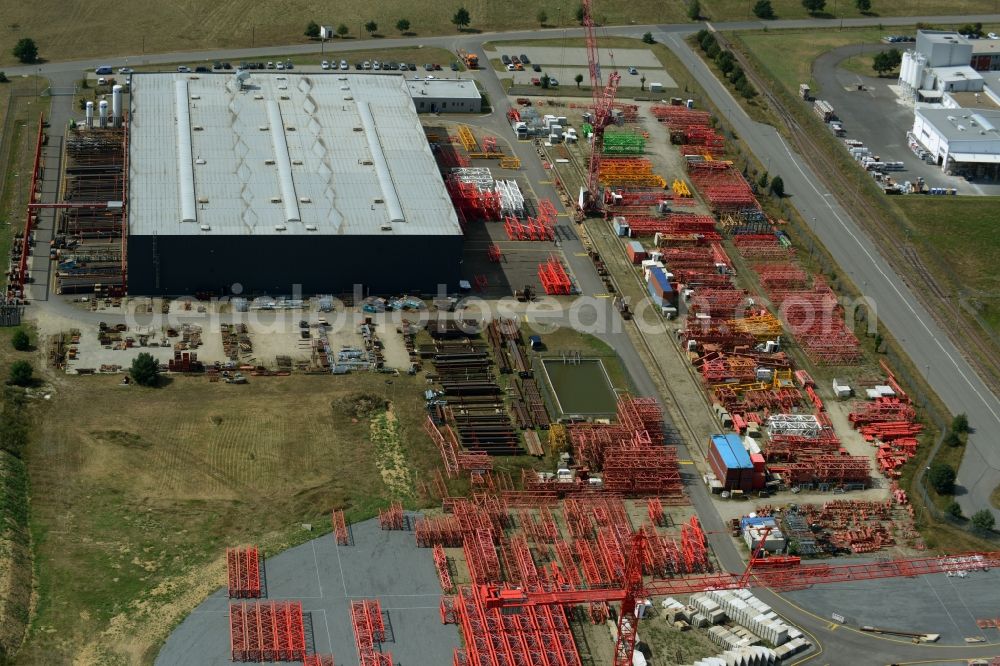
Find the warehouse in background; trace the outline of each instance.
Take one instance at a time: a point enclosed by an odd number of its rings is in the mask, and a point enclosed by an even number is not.
[[[257,75],[239,71],[235,74],[134,74],[131,101],[128,173],[128,292],[135,294],[262,294],[351,292],[358,283],[366,293],[437,293],[440,284],[449,292],[458,288],[462,246],[462,231],[403,78],[359,75],[315,76],[285,72]]]

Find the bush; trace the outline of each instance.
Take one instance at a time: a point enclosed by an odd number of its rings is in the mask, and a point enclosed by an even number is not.
[[[15,350],[20,351],[29,351],[31,348],[30,338],[27,332],[23,328],[19,328],[12,334],[11,343]]]
[[[646,32],[642,37],[642,42],[648,44],[654,44],[655,40],[651,32]]]
[[[871,0],[855,0],[855,5],[859,12],[863,14],[869,13],[871,10],[872,4]]]
[[[758,0],[752,10],[755,16],[764,20],[773,20],[775,17],[775,13],[771,4],[770,0]]]
[[[38,50],[37,46],[33,40],[29,38],[22,38],[17,42],[12,51],[13,55],[22,63],[29,64],[36,62],[38,58]]]
[[[952,500],[946,507],[946,512],[952,516],[958,518],[962,517],[962,510],[960,505],[956,501]]]
[[[959,433],[968,433],[970,429],[968,418],[964,412],[956,415],[953,419],[951,427],[952,431]]]
[[[152,355],[146,352],[142,352],[136,356],[131,365],[130,374],[133,380],[140,385],[145,386],[152,386],[157,383],[159,372],[159,365]]]
[[[341,23],[337,27],[336,31],[339,36],[343,38],[345,36],[349,33],[349,29],[346,24]]]
[[[536,15],[536,19],[540,26],[544,26],[548,20],[548,14],[544,9],[540,9]]]
[[[688,10],[687,14],[689,19],[693,21],[698,21],[701,16],[701,8],[699,0],[691,0],[688,6]]]
[[[6,72],[0,71],[0,83],[5,83],[9,82],[9,80],[5,73]]]
[[[581,24],[583,24],[585,19],[585,15],[586,11],[584,5],[581,3],[578,7],[575,13],[575,17],[577,21]]]
[[[960,436],[953,430],[950,430],[945,436],[943,441],[945,445],[954,448],[961,446],[963,442]]]
[[[983,509],[976,512],[971,519],[971,523],[976,530],[987,532],[993,529],[995,525],[995,518],[992,512],[988,509]]]
[[[411,25],[409,20],[404,18],[405,19],[399,19],[396,24],[396,29],[401,33],[407,33],[410,29]]]
[[[811,14],[823,11],[825,7],[826,0],[802,0],[802,6]]]
[[[373,21],[369,21],[364,24],[364,29],[370,34],[374,34],[378,30],[378,26],[377,22]]]
[[[28,361],[20,360],[15,362],[10,366],[9,377],[10,383],[19,386],[27,386],[31,384],[33,377],[33,367]]]
[[[956,470],[948,464],[939,462],[932,465],[928,473],[928,481],[938,494],[943,495],[949,495],[953,494],[956,477]]]
[[[706,31],[706,33],[699,41],[700,44],[703,51],[708,52],[712,46],[717,46],[717,40],[715,36],[711,33]]]
[[[320,26],[314,21],[310,21],[307,26],[304,32],[304,35],[312,39],[316,39],[320,37]]]

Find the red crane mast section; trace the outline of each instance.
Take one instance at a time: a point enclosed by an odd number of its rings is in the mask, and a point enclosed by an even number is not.
[[[644,607],[636,602],[646,597],[690,594],[712,589],[738,589],[750,587],[762,587],[780,591],[806,588],[812,585],[985,569],[1000,566],[1000,551],[850,564],[798,566],[790,560],[785,568],[768,566],[759,556],[767,535],[763,536],[743,574],[721,573],[645,581],[642,572],[649,538],[642,529],[633,534],[621,586],[558,590],[527,590],[507,585],[479,585],[475,591],[484,608],[512,610],[521,607],[565,606],[606,602],[622,602],[614,666],[630,666],[635,645],[636,630]]]
[[[592,0],[583,0],[583,18],[594,109],[592,151],[589,165],[587,186],[592,206],[600,206],[600,198],[598,194],[601,156],[603,149],[604,130],[611,122],[614,101],[621,77],[616,69],[610,75],[605,86],[601,72],[595,27],[592,17]]]

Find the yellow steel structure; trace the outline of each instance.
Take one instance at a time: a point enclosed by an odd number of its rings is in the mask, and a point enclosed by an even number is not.
[[[459,139],[464,148],[467,152],[478,152],[479,149],[478,144],[470,128],[465,125],[460,125],[458,129]]]
[[[504,156],[500,158],[500,167],[505,169],[509,169],[516,170],[520,168],[521,163],[519,158],[511,156]]]
[[[673,191],[676,196],[686,198],[692,197],[691,191],[685,181],[677,179],[674,179],[672,186]]]
[[[663,177],[653,174],[605,174],[602,172],[599,179],[602,185],[628,185],[640,187],[655,187],[664,188],[668,185]]]
[[[775,316],[770,313],[763,313],[765,314],[749,317],[729,320],[727,323],[732,329],[736,331],[753,335],[758,341],[772,339],[781,334],[783,329],[781,323]]]
[[[568,442],[567,433],[565,425],[557,423],[550,424],[548,439],[551,452],[558,454],[568,450]]]

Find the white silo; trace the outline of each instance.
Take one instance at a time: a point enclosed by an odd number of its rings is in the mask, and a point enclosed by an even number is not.
[[[93,101],[87,101],[85,109],[86,125],[87,128],[92,128],[94,124],[94,105]]]
[[[122,125],[122,119],[123,115],[122,106],[122,96],[123,86],[119,85],[114,85],[112,89],[112,122],[113,126],[118,127]]]
[[[99,103],[99,124],[101,128],[107,127],[108,115],[108,102],[105,100],[101,100]]]

